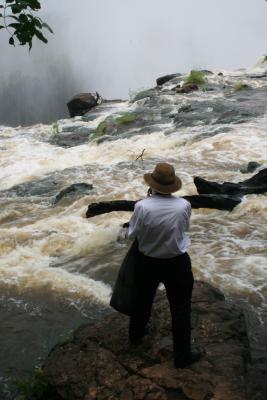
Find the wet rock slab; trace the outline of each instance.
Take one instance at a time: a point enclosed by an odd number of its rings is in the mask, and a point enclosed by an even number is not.
[[[206,354],[199,362],[186,369],[177,369],[173,368],[171,328],[169,308],[164,291],[158,291],[150,326],[150,333],[146,336],[142,345],[132,348],[127,341],[128,318],[116,313],[97,323],[80,327],[74,334],[74,338],[69,342],[55,347],[47,358],[44,367],[44,373],[53,389],[63,400],[140,400],[144,399],[149,400],[244,400],[253,399],[247,393],[246,369],[249,353],[243,313],[239,308],[226,300],[221,292],[206,283],[196,282],[193,294],[192,309],[192,334],[195,343],[205,349]]]

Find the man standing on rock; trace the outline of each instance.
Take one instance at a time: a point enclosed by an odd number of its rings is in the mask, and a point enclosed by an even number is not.
[[[139,344],[145,333],[145,328],[150,318],[153,300],[160,281],[164,284],[171,309],[174,357],[174,363],[177,368],[183,368],[200,359],[200,352],[191,350],[191,299],[194,279],[191,269],[191,261],[187,251],[190,245],[190,240],[188,232],[191,213],[191,204],[184,199],[171,195],[182,187],[181,179],[176,175],[172,165],[165,163],[158,163],[152,173],[145,173],[144,179],[149,188],[147,198],[136,203],[133,215],[130,221],[128,235],[130,239],[138,238],[139,249],[136,256],[135,283],[136,296],[134,314],[130,317],[129,332],[130,342],[135,345]]]

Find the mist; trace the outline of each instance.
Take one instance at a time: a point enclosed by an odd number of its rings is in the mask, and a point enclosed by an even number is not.
[[[41,16],[54,29],[54,35],[47,33],[47,37],[50,42],[46,45],[36,40],[30,53],[26,47],[8,45],[7,33],[0,30],[0,124],[9,125],[28,125],[38,123],[51,123],[57,119],[68,116],[66,103],[75,93],[97,91],[105,98],[128,98],[130,93],[155,85],[155,78],[169,73],[186,72],[193,68],[209,69],[213,70],[245,68],[254,65],[258,58],[267,52],[266,40],[267,30],[267,3],[263,0],[205,0],[201,1],[191,0],[142,0],[79,0],[75,2],[68,0],[43,0]]]

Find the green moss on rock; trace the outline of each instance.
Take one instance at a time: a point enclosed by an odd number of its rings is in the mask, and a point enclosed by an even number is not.
[[[242,81],[238,81],[234,86],[234,91],[237,92],[248,88],[249,86],[243,82]]]
[[[195,70],[191,70],[191,71],[187,78],[186,79],[186,83],[195,84],[203,84],[207,82],[207,80],[203,72],[201,71]]]
[[[100,122],[95,132],[94,137],[95,138],[101,137],[104,133],[105,134],[107,126],[105,121],[101,121],[103,122]]]
[[[17,388],[20,393],[19,397],[16,398],[19,400],[29,400],[41,398],[44,395],[48,388],[48,383],[47,379],[44,375],[43,370],[40,368],[36,368],[33,373],[31,377],[27,379],[16,380],[13,382],[14,384]]]
[[[115,122],[120,125],[123,125],[131,123],[135,121],[136,120],[136,116],[134,114],[130,113],[127,113],[121,116],[116,118]]]

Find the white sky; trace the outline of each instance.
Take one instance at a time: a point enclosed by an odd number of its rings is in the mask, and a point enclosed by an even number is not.
[[[164,74],[188,71],[192,68],[221,69],[234,69],[253,65],[260,56],[267,53],[267,2],[262,0],[110,0],[42,0],[44,18],[54,29],[54,35],[47,34],[50,44],[44,45],[36,42],[30,56],[26,48],[8,46],[4,37],[6,35],[0,31],[1,59],[0,57],[1,79],[7,79],[10,71],[18,71],[22,74],[44,74],[48,64],[60,67],[62,60],[70,65],[70,79],[76,79],[77,92],[97,90],[101,94],[108,98],[128,97],[129,91],[154,86],[156,77]]]

